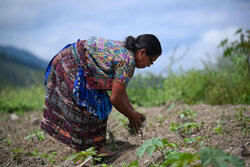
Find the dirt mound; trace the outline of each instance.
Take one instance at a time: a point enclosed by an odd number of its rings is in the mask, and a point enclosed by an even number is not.
[[[205,146],[212,146],[239,157],[245,160],[246,166],[250,166],[250,157],[248,147],[250,141],[249,126],[249,121],[243,120],[250,117],[250,105],[231,105],[213,106],[201,104],[190,106],[183,104],[175,104],[167,104],[163,107],[145,108],[137,108],[137,110],[146,114],[147,119],[141,134],[134,136],[130,135],[126,125],[126,119],[113,109],[108,121],[108,129],[107,142],[109,149],[122,151],[123,153],[111,161],[107,162],[109,165],[120,166],[124,163],[128,163],[137,159],[136,152],[140,144],[154,137],[168,138],[170,142],[178,143],[180,151],[190,152],[194,152],[200,149],[200,142],[203,142]],[[0,121],[0,166],[74,166],[72,161],[66,160],[64,158],[74,154],[75,151],[49,137],[45,134],[45,140],[40,141],[39,138],[43,138],[42,134],[31,134],[31,132],[35,132],[39,133],[39,129],[42,112],[27,112],[22,116],[18,116],[7,114],[2,114]],[[140,166],[146,166],[152,163],[159,161],[160,153],[156,152],[152,156],[144,155],[139,161]],[[177,128],[175,127],[191,121],[200,126],[192,129]],[[90,163],[88,166],[92,166]]]

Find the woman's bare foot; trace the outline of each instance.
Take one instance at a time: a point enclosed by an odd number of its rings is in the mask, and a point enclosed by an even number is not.
[[[108,151],[104,145],[103,147],[102,147],[98,150],[97,154],[106,154],[107,156],[111,156],[115,154],[115,152],[109,150]]]

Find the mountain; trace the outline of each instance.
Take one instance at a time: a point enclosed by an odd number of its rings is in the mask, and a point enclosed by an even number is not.
[[[14,47],[8,46],[0,46],[0,89],[1,87],[10,86],[17,87],[28,86],[34,84],[41,84],[43,83],[44,75],[48,62],[42,60],[38,58],[34,55],[27,51],[19,49]]]

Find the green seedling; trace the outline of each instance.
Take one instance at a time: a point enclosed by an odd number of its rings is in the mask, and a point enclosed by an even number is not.
[[[173,149],[177,148],[177,144],[173,143],[169,143],[168,140],[169,139],[154,138],[153,136],[153,138],[144,142],[138,149],[136,153],[140,158],[144,155],[145,151],[146,152],[151,156],[156,150],[159,150],[161,153],[163,157],[164,155],[164,149],[169,148]]]
[[[250,122],[250,118],[245,116],[244,113],[244,112],[248,110],[244,107],[245,108],[238,108],[240,109],[239,112],[240,113],[235,114],[236,119],[236,123],[237,122],[241,125],[243,129],[242,132],[244,136],[245,136],[250,133],[250,125],[249,127]]]
[[[52,152],[51,154],[44,153],[40,154],[36,148],[34,151],[29,153],[29,156],[33,157],[36,156],[41,158],[45,158],[46,159],[53,164],[55,164],[56,160],[55,162],[55,156],[58,154],[56,152]]]
[[[235,114],[236,120],[237,122],[241,124],[244,128],[246,127],[249,122],[250,124],[250,118],[245,116],[243,111],[238,112],[240,113]]]
[[[118,124],[119,127],[126,127],[126,122],[127,124],[128,119],[121,114],[122,113],[116,112],[115,115],[115,121],[116,121],[120,122]]]
[[[170,130],[174,132],[178,132],[177,131],[182,133],[186,135],[189,135],[194,133],[198,131],[202,128],[203,128],[204,125],[204,121],[203,123],[202,121],[200,125],[194,122],[189,122],[184,124],[174,123],[172,122],[170,125]]]
[[[222,134],[222,128],[221,124],[217,124],[217,127],[214,127],[213,130],[214,131],[219,134]]]
[[[168,111],[174,108],[175,106],[175,104],[171,104],[167,109],[167,111]]]
[[[12,149],[11,151],[13,154],[13,159],[15,160],[16,159],[20,159],[20,156],[26,152],[21,148],[16,148],[18,149]]]
[[[45,136],[44,132],[38,129],[39,130],[36,130],[32,133],[29,132],[28,136],[27,137],[28,141],[34,134],[38,139],[38,140],[42,141],[45,140]]]
[[[180,126],[180,125],[181,124],[177,123],[172,122],[170,125],[170,131],[175,132],[177,132]]]
[[[166,118],[167,120],[167,116],[160,116],[156,117],[159,123],[162,124],[163,123]]]
[[[179,111],[178,113],[181,119],[182,118],[191,118],[192,116],[196,116],[197,114],[194,110],[188,109],[184,109],[183,111]]]
[[[199,161],[199,155],[195,153],[195,154],[183,152],[185,153],[183,153],[175,151],[174,151],[172,152],[167,155],[166,155],[165,159],[167,159],[160,165],[164,166],[177,167],[185,167],[190,166],[191,163],[193,165],[191,166],[201,167],[201,165],[194,165],[194,161],[195,163],[198,159]]]
[[[138,160],[134,160],[136,161],[131,161],[129,164],[123,163],[123,167],[139,167],[139,165]]]
[[[10,139],[6,139],[3,141],[9,145],[11,145],[12,141]]]
[[[186,144],[194,144],[195,146],[201,141],[205,139],[205,137],[199,137],[201,136],[197,137],[185,138],[183,138],[183,140],[185,143]]]
[[[78,162],[82,163],[83,162],[88,159],[92,159],[93,161],[91,162],[96,161],[101,161],[101,157],[103,157],[107,155],[105,154],[101,154],[97,155],[97,151],[95,151],[95,147],[91,147],[89,148],[84,151],[78,152],[80,153],[75,153],[75,154],[66,158],[66,159],[70,159],[74,160],[75,163]]]
[[[206,166],[210,165],[218,167],[228,167],[228,164],[230,164],[236,167],[245,167],[245,164],[243,160],[237,157],[229,155],[228,153],[222,152],[224,151],[214,149],[210,147],[205,147],[207,148],[203,148],[201,151],[197,152],[201,155],[201,160],[202,166],[206,167]]]

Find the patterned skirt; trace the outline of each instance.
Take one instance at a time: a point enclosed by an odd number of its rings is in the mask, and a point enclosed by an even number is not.
[[[87,108],[85,107],[78,106],[74,100],[73,101],[72,95],[74,84],[79,67],[79,63],[74,55],[73,45],[62,50],[54,59],[52,65],[50,74],[48,78],[44,110],[43,116],[41,124],[41,129],[51,136],[63,143],[76,150],[81,151],[86,149],[90,147],[97,147],[97,149],[105,145],[106,139],[106,135],[107,119],[101,120],[96,116],[87,111]],[[82,52],[81,51],[82,45],[81,40],[77,44],[77,51],[81,56]]]

